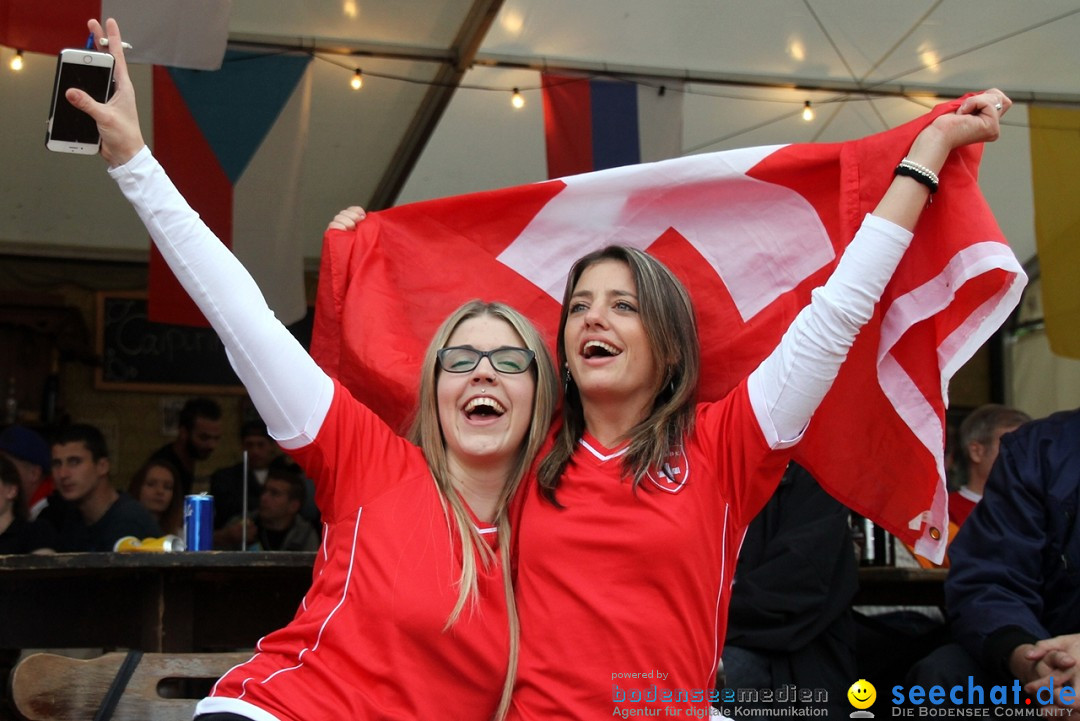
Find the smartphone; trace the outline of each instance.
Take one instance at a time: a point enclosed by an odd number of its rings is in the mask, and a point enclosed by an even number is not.
[[[72,105],[65,97],[66,89],[74,87],[83,90],[99,102],[105,102],[110,95],[114,62],[112,54],[86,50],[64,49],[59,54],[50,109],[47,123],[46,146],[51,151],[84,154],[96,154],[100,148],[100,138],[96,124],[90,116]]]

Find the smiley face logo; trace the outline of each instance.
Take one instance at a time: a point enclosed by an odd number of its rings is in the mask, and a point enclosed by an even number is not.
[[[873,705],[876,699],[876,689],[872,684],[864,679],[859,679],[848,689],[847,696],[849,701],[854,708],[862,710],[866,709]]]

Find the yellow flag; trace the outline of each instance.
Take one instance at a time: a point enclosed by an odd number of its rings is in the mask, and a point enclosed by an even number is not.
[[[1080,111],[1061,108],[1030,106],[1029,112],[1032,174],[1035,215],[1036,244],[1039,260],[1045,327],[1051,349],[1055,354],[1072,358],[1080,358]]]

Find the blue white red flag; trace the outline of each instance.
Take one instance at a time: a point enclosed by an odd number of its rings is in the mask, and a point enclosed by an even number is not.
[[[228,245],[254,276],[278,318],[288,325],[306,315],[302,251],[294,207],[307,133],[310,104],[309,55],[254,54],[230,51],[220,70],[211,73],[155,67],[153,111],[154,153],[184,196],[219,238]],[[154,322],[205,326],[205,320],[155,249],[151,252],[148,314]]]
[[[421,358],[434,329],[455,306],[474,297],[504,300],[530,316],[554,340],[566,271],[577,256],[611,243],[635,245],[663,260],[688,285],[698,315],[703,355],[702,400],[720,398],[767,356],[815,288],[825,281],[865,216],[877,204],[914,137],[935,115],[955,109],[956,101],[900,128],[846,143],[775,146],[717,153],[614,169],[513,188],[403,206],[372,214],[352,232],[329,231],[325,237],[312,351],[322,366],[391,424],[400,424],[413,407]],[[948,380],[1008,316],[1027,281],[976,185],[981,146],[956,150],[941,174],[941,189],[921,218],[912,244],[794,455],[835,496],[858,513],[874,519],[929,558],[941,558],[947,537],[946,492],[943,459]]]
[[[682,152],[683,96],[681,83],[669,83],[664,86],[652,86],[627,80],[606,79],[543,73],[542,81],[548,178],[557,178],[593,171],[678,157]]]

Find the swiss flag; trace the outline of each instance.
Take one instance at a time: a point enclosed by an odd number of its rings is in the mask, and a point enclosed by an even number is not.
[[[574,258],[612,242],[644,248],[668,265],[688,286],[697,312],[703,352],[702,400],[721,398],[771,351],[815,287],[824,283],[867,212],[873,209],[893,177],[891,173],[919,131],[938,114],[956,109],[955,100],[900,128],[846,143],[776,146],[694,156],[597,172],[514,188],[408,205],[372,214],[353,232],[330,231],[325,236],[312,353],[324,368],[391,424],[401,424],[414,406],[422,353],[439,323],[456,306],[474,297],[507,301],[539,324],[553,345],[565,275]],[[947,380],[995,330],[1015,306],[1026,279],[976,185],[981,146],[955,151],[941,174],[941,190],[923,214],[912,245],[797,449],[796,457],[835,496],[859,513],[874,519],[930,559],[943,554],[947,526],[943,458]]]

